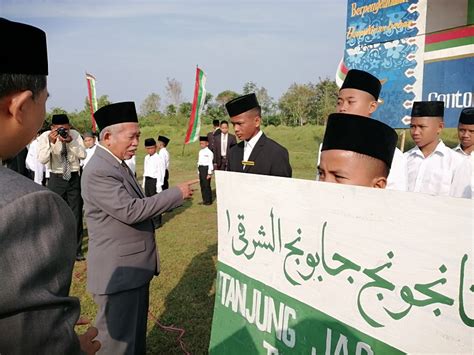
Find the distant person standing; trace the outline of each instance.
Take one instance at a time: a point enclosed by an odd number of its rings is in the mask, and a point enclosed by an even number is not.
[[[208,136],[200,136],[200,146],[201,148],[199,152],[197,165],[200,183],[201,192],[204,205],[212,205],[212,199],[211,180],[213,172],[213,155],[212,151],[208,147]]]
[[[81,136],[76,130],[72,129],[67,114],[58,114],[52,116],[52,124],[51,129],[43,133],[39,138],[39,147],[38,158],[41,163],[46,164],[51,170],[48,188],[58,194],[66,201],[73,212],[76,219],[77,235],[77,247],[76,260],[81,261],[85,260],[82,250],[83,230],[82,210],[83,204],[81,193],[80,170],[80,160],[86,158],[86,150]]]
[[[208,141],[209,145],[209,149],[212,151],[214,151],[215,145],[215,138],[219,133],[220,135],[220,125],[219,120],[215,119],[212,122],[213,127],[212,131],[207,134]]]
[[[86,154],[87,154],[85,159],[81,160],[81,167],[84,168],[90,160],[92,157],[95,151],[97,146],[96,143],[96,137],[95,133],[91,132],[88,132],[84,133],[83,138],[84,145],[86,149]]]
[[[229,149],[228,168],[229,171],[286,177],[291,177],[292,171],[289,161],[289,155],[287,150],[282,146],[268,137],[260,130],[261,120],[261,108],[254,93],[252,93],[234,99],[226,103],[227,110],[236,135],[242,141]]]
[[[407,159],[408,177],[408,191],[415,192],[420,192],[434,195],[449,196],[455,172],[465,158],[460,154],[447,147],[439,137],[444,127],[444,102],[440,101],[422,101],[420,102],[414,102],[411,115],[410,132],[416,146],[405,153]]]
[[[336,109],[336,113],[346,113],[363,116],[369,118],[378,109],[378,101],[382,86],[378,78],[367,72],[351,68],[348,72],[339,92]],[[387,181],[386,188],[401,191],[407,191],[407,164],[406,159],[400,149],[395,148],[394,155]],[[321,143],[318,158],[318,166],[321,153]]]
[[[44,164],[40,163],[38,159],[38,137],[44,132],[40,130],[35,138],[31,142],[28,148],[28,153],[26,159],[26,166],[30,171],[34,182],[40,185],[44,185],[45,181],[45,173],[46,169]]]
[[[146,197],[151,197],[162,191],[162,187],[164,182],[165,170],[164,162],[159,156],[157,152],[157,145],[155,139],[151,138],[147,138],[144,143],[147,153],[144,159],[144,167],[142,187],[143,187]],[[162,218],[161,214],[153,218],[155,224],[155,228],[160,227],[162,222]]]
[[[229,133],[229,127],[227,121],[223,120],[220,124],[220,133],[214,136],[214,149],[212,151],[214,155],[214,166],[215,170],[227,170],[228,160],[227,155],[231,147],[237,144],[235,135]]]
[[[458,129],[458,137],[460,142],[458,146],[454,148],[455,151],[465,156],[470,156],[474,148],[474,108],[466,108],[462,110],[459,118]]]
[[[165,175],[162,190],[167,190],[169,187],[169,173],[170,159],[170,155],[167,149],[168,144],[170,140],[170,139],[162,135],[158,136],[158,141],[159,155],[162,160],[163,160],[165,168]]]

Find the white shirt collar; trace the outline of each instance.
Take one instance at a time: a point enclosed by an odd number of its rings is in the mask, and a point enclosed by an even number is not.
[[[470,156],[471,154],[466,153],[462,148],[460,144],[459,144],[454,148],[453,149],[453,150],[462,154],[466,156]]]
[[[444,144],[445,143],[441,140],[439,140],[439,142],[435,149],[427,158],[435,154],[438,154],[443,156],[449,153],[446,152],[450,149]],[[421,157],[425,158],[424,154],[418,146],[415,146],[411,152],[409,153],[412,155],[417,155]]]
[[[101,147],[103,149],[113,156],[117,161],[120,165],[122,162],[122,160],[115,156],[109,149],[104,146],[100,144],[97,144],[97,146]]]
[[[253,137],[248,141],[245,141],[245,148],[248,148],[253,149],[257,142],[259,140],[263,133],[260,129],[259,132]]]

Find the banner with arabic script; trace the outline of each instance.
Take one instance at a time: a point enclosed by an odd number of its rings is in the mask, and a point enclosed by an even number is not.
[[[218,263],[215,306],[209,352],[215,354],[276,354],[287,353],[310,354],[365,354],[444,353],[470,354],[474,352],[474,267],[472,201],[468,200],[292,179],[217,171],[216,176],[218,212]],[[245,198],[233,198],[236,192]]]

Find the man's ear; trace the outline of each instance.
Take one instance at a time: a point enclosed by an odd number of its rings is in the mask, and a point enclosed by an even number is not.
[[[374,188],[378,188],[385,189],[387,184],[387,178],[383,177],[377,177],[372,180],[372,187]]]
[[[439,120],[439,124],[437,130],[438,136],[444,128],[444,120],[440,119]]]
[[[378,102],[376,101],[371,101],[369,107],[369,113],[371,114],[376,111],[376,110],[378,106]]]
[[[7,112],[8,116],[16,120],[18,124],[22,124],[25,119],[28,112],[28,108],[32,101],[33,93],[29,90],[25,90],[27,91],[22,91],[11,95],[7,102],[8,107],[7,108]]]

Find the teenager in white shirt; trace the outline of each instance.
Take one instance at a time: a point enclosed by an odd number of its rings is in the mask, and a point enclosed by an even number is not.
[[[165,168],[165,175],[163,184],[162,189],[165,190],[169,188],[169,173],[170,159],[170,155],[167,149],[167,146],[170,140],[170,139],[162,135],[158,136],[158,143],[157,143],[159,150],[159,155],[163,162],[164,162]]]
[[[440,138],[440,135],[444,127],[444,102],[440,101],[424,101],[422,102],[414,102],[412,109],[410,128],[410,133],[416,146],[404,154],[407,158],[408,176],[408,191],[425,193],[433,195],[438,195],[449,196],[455,171],[464,159],[462,156],[446,146]]]
[[[470,156],[474,148],[474,108],[466,108],[461,111],[458,126],[458,137],[460,142],[458,146],[453,149],[457,152],[465,156]]]
[[[211,179],[213,172],[213,155],[212,151],[208,147],[208,136],[200,136],[200,145],[201,149],[198,156],[198,171],[200,182],[201,192],[204,205],[212,205],[212,200]]]

